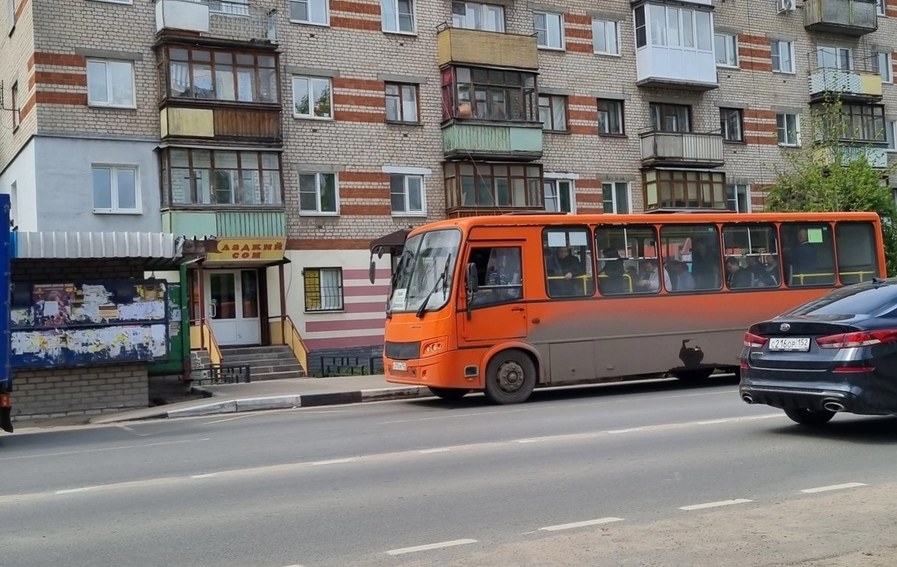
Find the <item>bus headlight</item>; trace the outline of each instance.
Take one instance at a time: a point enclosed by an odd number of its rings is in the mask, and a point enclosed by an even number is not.
[[[445,350],[448,337],[441,337],[423,342],[421,348],[421,356],[427,356],[436,354]]]

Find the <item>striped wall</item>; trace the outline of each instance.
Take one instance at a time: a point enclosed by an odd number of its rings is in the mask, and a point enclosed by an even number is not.
[[[584,14],[572,13],[566,13],[564,16],[565,47],[568,52],[579,53],[593,53],[592,37],[591,18]]]
[[[385,82],[374,80],[340,77],[335,77],[333,81],[334,118],[339,121],[367,123],[385,123],[386,119],[385,96]],[[380,25],[378,16],[377,25]]]

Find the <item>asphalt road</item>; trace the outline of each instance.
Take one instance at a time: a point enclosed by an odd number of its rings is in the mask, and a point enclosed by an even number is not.
[[[0,437],[4,527],[0,534],[1,565],[94,567],[140,565],[226,566],[411,565],[770,565],[807,560],[842,562],[812,565],[872,565],[875,557],[897,564],[887,547],[897,536],[889,506],[897,497],[893,471],[897,419],[840,416],[817,432],[796,426],[776,409],[741,403],[734,380],[720,379],[689,389],[674,381],[537,392],[527,405],[496,407],[475,396],[453,404],[432,399],[28,432]]]

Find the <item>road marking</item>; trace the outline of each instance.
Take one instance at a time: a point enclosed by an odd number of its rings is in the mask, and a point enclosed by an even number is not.
[[[210,441],[211,437],[193,440],[183,440],[126,445],[114,447],[108,447],[75,451],[61,451],[57,452],[5,457],[0,458],[0,461],[6,461],[65,456],[107,452],[121,450],[138,449],[191,443],[201,441]]]
[[[432,448],[434,449],[430,449],[420,450],[419,453],[422,454],[428,454],[437,453],[448,452],[451,450],[448,448]]]
[[[728,500],[692,505],[680,507],[679,510],[689,511],[734,505],[753,502],[752,500],[746,499],[731,499],[733,500]]]
[[[444,548],[469,544],[477,543],[477,540],[471,539],[458,539],[460,540],[455,540],[431,544],[404,548],[396,549],[388,551],[386,553],[393,556],[398,555],[417,552]]]
[[[842,484],[819,487],[806,489],[801,490],[800,492],[805,493],[816,493],[837,490],[853,488],[859,487],[866,486],[866,484],[860,483],[846,483]]]
[[[577,528],[623,521],[623,518],[609,517],[597,519],[550,526],[539,528],[540,531],[558,531]]]
[[[319,466],[337,464],[349,463],[357,460],[353,457],[354,458],[348,458],[328,460],[312,462],[310,464],[313,466]]]
[[[205,422],[208,424],[214,424],[227,422],[236,420],[243,419],[250,417],[256,417],[257,414],[248,413],[248,414],[241,415],[222,419],[218,419],[211,421]]]
[[[202,479],[214,477],[218,475],[218,473],[206,473],[208,474],[203,474],[191,475],[191,477],[189,478],[196,479]]]
[[[84,487],[72,489],[57,490],[55,493],[56,495],[60,495],[78,493],[84,492],[100,488],[96,486],[90,486],[88,487]]]
[[[517,443],[522,444],[533,443],[537,443],[540,441],[537,439],[521,439],[517,440]]]

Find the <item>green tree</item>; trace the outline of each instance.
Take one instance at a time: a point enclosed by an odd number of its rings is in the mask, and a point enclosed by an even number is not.
[[[774,168],[776,179],[766,195],[766,209],[770,211],[803,212],[874,211],[881,216],[888,274],[897,275],[897,212],[891,191],[886,182],[887,175],[894,173],[895,167],[877,168],[868,161],[873,147],[860,139],[868,137],[853,129],[842,110],[842,102],[835,97],[830,97],[811,112],[811,124],[814,143],[799,149],[783,149],[783,163]],[[884,140],[883,124],[878,135]]]

